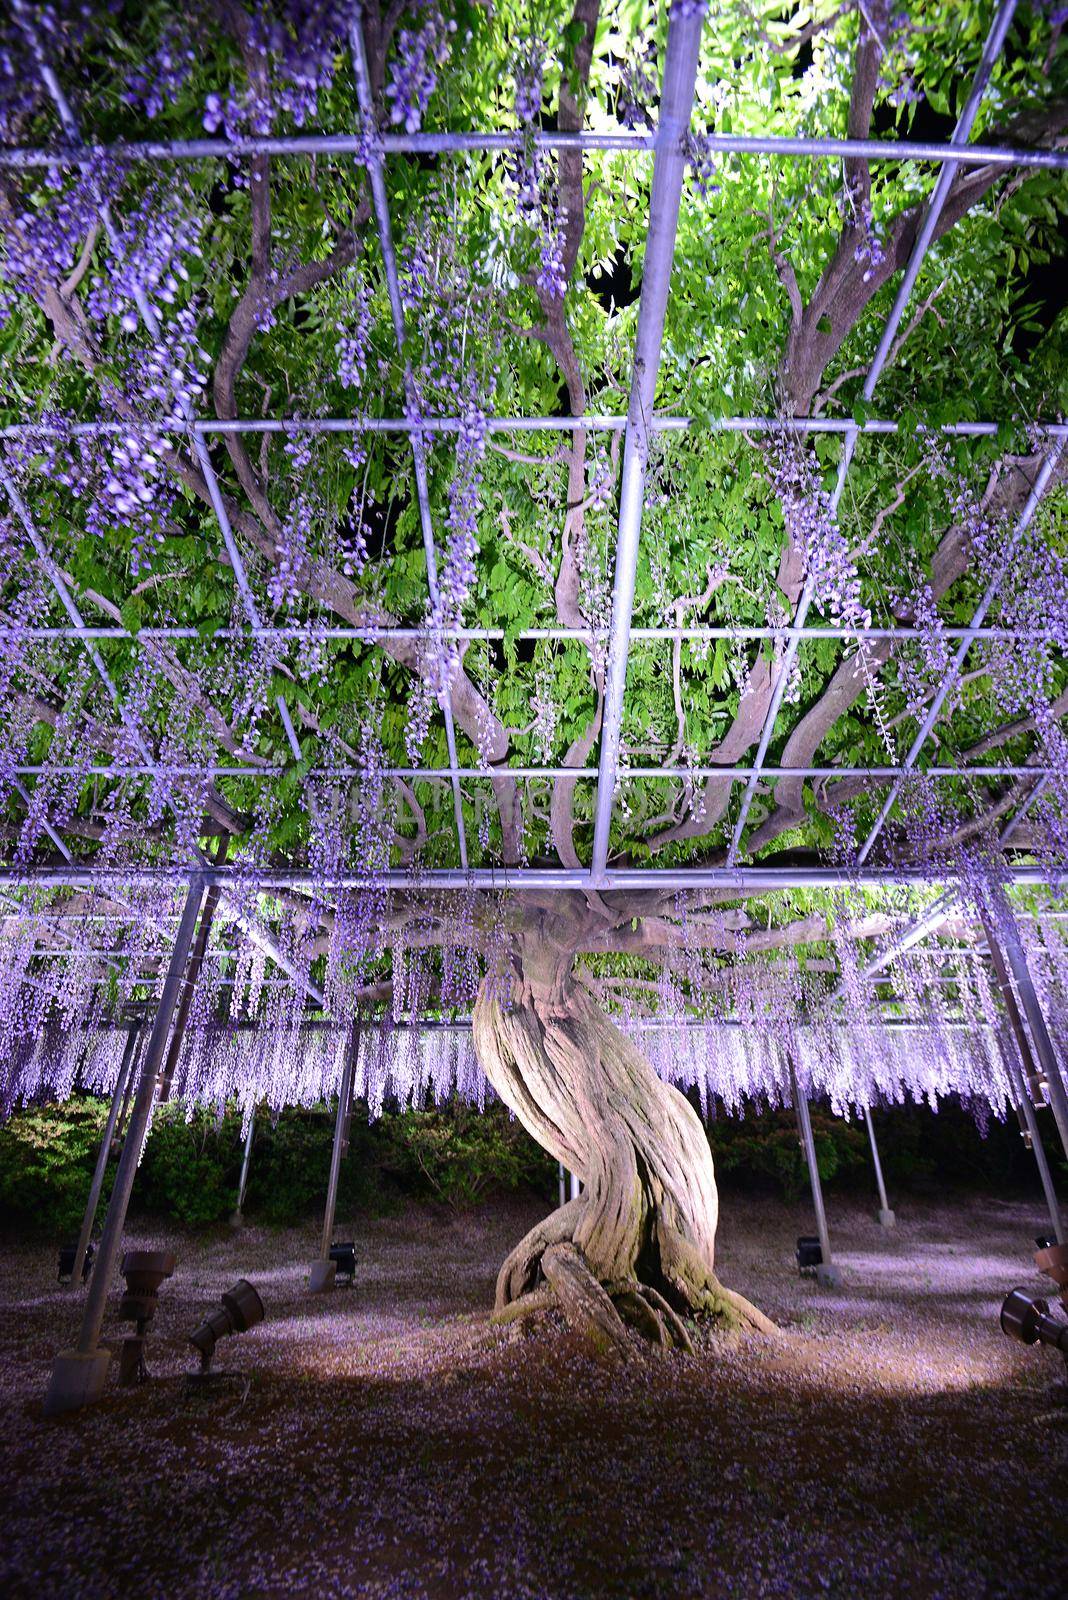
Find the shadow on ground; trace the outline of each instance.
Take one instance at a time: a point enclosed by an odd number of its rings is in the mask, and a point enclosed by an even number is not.
[[[150,1359],[154,1380],[76,1417],[46,1421],[39,1410],[51,1355],[76,1329],[78,1296],[55,1286],[53,1252],[10,1244],[0,1260],[1,1583],[6,1596],[333,1596],[498,1600],[781,1595],[990,1597],[1024,1591],[1034,1600],[1068,1593],[1063,1484],[1068,1480],[1068,1409],[1054,1405],[1057,1358],[1013,1345],[998,1332],[997,1306],[1014,1282],[1038,1288],[1028,1246],[1042,1219],[1023,1204],[907,1207],[892,1235],[855,1207],[833,1217],[843,1284],[831,1293],[797,1279],[791,1247],[810,1222],[805,1211],[747,1199],[725,1205],[720,1273],[783,1323],[782,1340],[702,1338],[695,1356],[654,1358],[621,1372],[598,1365],[563,1327],[498,1333],[485,1322],[498,1260],[538,1213],[528,1206],[490,1207],[459,1220],[420,1210],[360,1225],[358,1287],[315,1300],[302,1292],[315,1230],[137,1238],[177,1249],[180,1269],[163,1291]],[[187,1392],[185,1334],[240,1274],[260,1285],[269,1316],[262,1328],[220,1347],[219,1366],[234,1375],[205,1396]]]

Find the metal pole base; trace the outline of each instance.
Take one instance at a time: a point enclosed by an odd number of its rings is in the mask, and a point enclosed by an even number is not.
[[[890,1209],[880,1209],[878,1213],[878,1220],[880,1225],[884,1228],[891,1229],[896,1226],[896,1219],[895,1212]]]
[[[102,1348],[87,1354],[73,1349],[58,1353],[54,1359],[50,1381],[44,1404],[44,1415],[51,1416],[82,1408],[99,1400],[102,1395],[111,1355],[109,1350]]]
[[[231,1215],[229,1219],[229,1225],[231,1229],[238,1230],[244,1228],[244,1219],[240,1210],[235,1210]]]
[[[838,1270],[835,1266],[821,1263],[815,1267],[815,1277],[818,1284],[823,1287],[830,1288],[837,1287],[840,1283],[840,1276]]]
[[[317,1259],[312,1265],[310,1272],[308,1286],[310,1293],[320,1293],[332,1290],[335,1286],[336,1265],[334,1261],[329,1259]]]
[[[118,1381],[120,1387],[134,1387],[148,1380],[149,1374],[144,1358],[144,1335],[126,1336],[121,1347]]]

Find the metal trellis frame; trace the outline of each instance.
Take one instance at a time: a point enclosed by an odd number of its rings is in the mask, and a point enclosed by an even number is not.
[[[742,416],[696,419],[682,415],[652,414],[646,423],[649,433],[693,432],[697,433],[834,435],[921,436],[983,438],[996,437],[1006,425],[990,420],[905,425],[893,418],[870,418],[860,424],[851,418]],[[461,417],[429,415],[418,418],[383,417],[193,418],[192,431],[205,436],[238,434],[265,435],[433,434],[458,432],[465,424]],[[160,421],[148,418],[75,420],[50,418],[37,421],[16,421],[0,425],[0,438],[25,439],[103,437],[148,431],[159,433]],[[584,414],[580,416],[488,416],[485,420],[488,433],[561,432],[624,432],[627,416],[610,414]],[[1040,420],[1028,425],[1028,434],[1052,439],[1068,437],[1068,423]]]
[[[835,779],[862,778],[876,783],[902,780],[914,771],[911,766],[813,766],[777,767],[695,765],[691,766],[630,766],[617,776],[617,782],[666,779],[715,778],[731,782],[752,780],[755,771],[759,780],[769,781],[782,778]],[[19,765],[12,769],[19,777],[62,776],[109,777],[162,776],[173,778],[239,778],[262,779],[283,776],[289,769],[283,765],[159,764],[154,761],[141,765],[98,763],[79,765]],[[460,767],[384,766],[376,769],[380,776],[393,779],[451,782],[455,779],[494,781],[503,778],[600,780],[600,768],[541,765],[491,766],[487,767]],[[1060,769],[1030,764],[936,765],[925,769],[924,776],[937,779],[962,777],[984,778],[1052,776]],[[329,769],[330,779],[350,780],[365,776],[365,767],[340,765]]]
[[[380,248],[384,266],[397,350],[403,367],[406,406],[414,415],[417,405],[414,377],[406,350],[405,318],[392,232],[382,157],[369,151],[366,167],[371,188]],[[432,607],[438,608],[439,596],[436,549],[430,506],[425,444],[422,432],[415,428],[410,434],[418,505],[427,572],[427,584]],[[358,4],[353,10],[349,33],[350,54],[355,75],[360,115],[366,134],[374,128],[374,110],[363,37],[361,8]],[[468,859],[459,777],[454,720],[450,699],[443,697],[440,702],[445,725],[448,756],[453,775],[451,781],[460,866],[467,869]]]
[[[946,698],[958,680],[966,656],[975,636],[966,630],[906,756],[905,774],[895,779],[875,821],[858,853],[858,860],[863,866],[888,816],[905,776],[911,773],[940,713]],[[1062,450],[1061,442],[1057,440],[1045,459],[1012,534],[1005,544],[1003,554],[975,610],[972,624],[981,625],[1011,564],[1014,555],[1056,470]]]
[[[602,886],[606,890],[658,890],[664,892],[710,889],[740,896],[791,888],[833,889],[922,887],[956,883],[957,874],[951,864],[943,870],[935,867],[842,869],[818,866],[707,868],[607,868]],[[584,890],[591,886],[588,868],[504,867],[500,868],[426,869],[414,877],[408,869],[392,869],[382,874],[353,871],[321,878],[304,869],[266,869],[256,875],[257,888],[267,891],[290,888],[314,891],[377,886],[413,894],[472,889],[506,892]],[[0,884],[26,889],[176,882],[174,870],[166,868],[102,869],[91,864],[72,867],[0,868]],[[1049,870],[1040,866],[1006,863],[995,876],[1008,885],[1044,887],[1048,884]],[[233,868],[197,868],[206,885],[216,884],[224,889],[241,880]]]
[[[369,149],[382,156],[410,156],[522,151],[531,139],[536,149],[650,153],[655,147],[655,134],[619,130],[574,132],[457,130],[437,133],[332,133],[99,143],[83,143],[77,139],[52,147],[0,147],[0,168],[24,170],[86,166],[104,157],[122,164],[220,160],[247,160],[257,156],[335,156],[367,161]],[[825,137],[725,134],[706,134],[701,138],[710,155],[765,155],[777,158],[939,163],[1059,171],[1068,170],[1068,152],[1056,149],[1000,144],[974,144],[962,152],[953,143],[916,139],[848,139]]]
[[[864,403],[870,402],[887,360],[910,295],[935,232],[957,165],[950,163],[944,166],[928,203],[899,290],[865,380],[863,392]],[[994,65],[1000,53],[1018,0],[1002,0],[991,27],[969,98],[957,122],[951,142],[954,147],[965,147]],[[796,644],[791,640],[784,653],[760,737],[755,765],[762,768],[789,682],[797,652]],[[831,515],[836,516],[859,434],[857,428],[846,429],[841,461],[830,505]],[[746,788],[735,825],[727,858],[729,866],[736,862],[756,787],[755,777]],[[795,627],[803,625],[815,595],[815,579],[810,575],[805,581],[794,618]]]
[[[592,884],[600,884],[606,871],[618,763],[639,542],[649,447],[648,421],[654,406],[685,166],[684,139],[692,117],[704,9],[675,7],[671,11],[660,99],[649,215],[620,484],[614,582],[601,728],[591,873]]]
[[[462,874],[468,869],[460,780],[597,778],[593,864],[568,886],[597,887],[620,878],[606,867],[613,795],[617,783],[632,780],[716,778],[747,784],[724,869],[707,869],[723,885],[735,880],[738,851],[757,784],[781,777],[854,778],[891,785],[880,815],[861,849],[862,866],[952,687],[974,640],[1042,636],[1044,631],[986,627],[983,622],[998,583],[994,580],[969,627],[941,630],[961,645],[902,766],[767,767],[766,756],[796,654],[802,643],[822,638],[908,640],[921,632],[910,628],[817,628],[804,625],[813,594],[807,582],[791,627],[631,628],[631,618],[645,463],[650,433],[687,430],[844,435],[845,444],[833,501],[836,510],[859,436],[898,434],[902,427],[893,419],[735,417],[709,420],[653,415],[653,404],[685,157],[681,140],[690,122],[702,16],[671,15],[659,121],[655,132],[380,134],[376,131],[358,7],[350,26],[350,50],[362,122],[358,133],[123,143],[107,146],[83,143],[76,118],[45,52],[27,0],[12,3],[68,142],[61,150],[0,149],[0,166],[15,170],[87,164],[103,153],[149,162],[326,154],[356,159],[368,171],[409,415],[403,418],[217,419],[195,417],[190,401],[178,400],[183,424],[205,483],[250,627],[219,629],[217,638],[349,640],[426,639],[426,627],[270,628],[262,623],[209,452],[207,438],[230,433],[405,433],[410,435],[431,605],[437,604],[437,573],[426,464],[425,436],[459,429],[462,418],[417,418],[385,184],[386,156],[518,150],[532,141],[544,149],[646,151],[654,155],[649,229],[628,416],[489,418],[490,432],[626,430],[604,718],[597,769],[531,766],[460,768],[451,705],[443,702],[449,767],[389,767],[387,777],[450,782]],[[781,666],[752,767],[617,767],[630,641],[755,638],[786,641]],[[1068,170],[1068,152],[966,143],[1016,8],[1016,0],[1001,0],[968,99],[950,142],[722,135],[707,138],[708,151],[789,158],[932,161],[941,168],[865,383],[863,397],[870,402],[955,177],[962,166]],[[113,702],[121,710],[119,695],[94,641],[108,639],[201,638],[199,630],[87,627],[0,454],[0,479],[70,620],[69,627],[29,630],[32,637],[73,639],[84,647]],[[84,769],[87,776],[275,777],[288,770],[278,765],[161,766],[133,729],[144,767],[99,763]],[[1054,473],[1068,424],[1047,421],[1039,428],[1051,447],[1001,568],[1002,572]],[[47,434],[77,436],[135,430],[142,423],[100,421],[0,426],[0,439]],[[1054,769],[1031,764],[966,767],[950,764],[926,769],[931,778],[1035,777],[1044,786]],[[959,437],[996,436],[1000,425],[989,421],[939,425],[930,432]],[[521,638],[594,641],[593,629],[524,629]],[[443,641],[504,638],[505,629],[435,629]],[[151,338],[160,339],[160,319],[138,285],[133,294]],[[301,761],[300,748],[284,696],[276,701],[294,760]],[[105,201],[99,215],[114,248],[119,236]],[[70,770],[27,765],[16,769],[20,777]],[[47,821],[46,833],[69,862],[71,853]],[[661,869],[627,869],[655,886]],[[449,882],[447,869],[423,875],[426,882]],[[361,776],[360,768],[342,768],[336,776]]]

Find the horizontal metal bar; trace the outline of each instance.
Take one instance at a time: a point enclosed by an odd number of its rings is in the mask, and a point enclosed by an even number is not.
[[[509,152],[526,148],[528,139],[541,149],[651,153],[654,135],[626,130],[582,133],[466,130],[436,133],[387,133],[376,136],[372,145],[362,133],[317,133],[240,138],[204,138],[181,140],[118,141],[108,144],[74,144],[52,147],[26,146],[0,149],[0,168],[23,169],[80,166],[106,157],[122,164],[288,156],[338,156],[365,160],[369,153],[391,156],[452,155],[470,152]],[[704,136],[703,143],[712,155],[764,155],[789,159],[946,162],[953,161],[968,166],[1025,167],[1060,171],[1068,169],[1068,152],[1006,145],[975,145],[960,147],[941,141],[721,134]]]
[[[130,949],[84,945],[75,947],[33,949],[32,959],[66,959],[73,956],[90,956],[101,959],[128,958],[131,954]],[[938,949],[939,958],[951,954],[954,961],[966,961],[984,963],[988,960],[988,951],[982,950],[949,953]],[[924,984],[952,985],[963,981],[960,973],[936,973],[922,980]],[[203,960],[233,961],[237,959],[233,951],[225,949],[205,950]],[[887,973],[860,974],[860,978],[869,983],[884,984],[897,981],[895,975]],[[137,951],[138,960],[152,959],[165,960],[168,952],[160,951],[154,959],[143,951]],[[137,981],[151,981],[157,974],[145,973]],[[732,944],[744,943],[744,939],[729,933]]]
[[[902,766],[861,767],[847,766],[761,767],[713,766],[622,767],[617,781],[701,778],[720,778],[731,781],[766,780],[808,778],[812,779],[865,777],[874,781],[892,781],[912,774],[932,778],[1038,777],[1055,775],[1061,769],[1051,766],[1017,765],[933,766],[924,769]],[[284,775],[290,769],[284,765],[248,766],[118,765],[102,763],[83,767],[71,765],[25,765],[11,769],[17,776],[44,776],[204,778],[266,778]],[[376,767],[376,774],[388,779],[449,781],[456,779],[496,781],[502,778],[596,780],[599,769],[590,767],[504,765],[487,767]],[[309,776],[349,779],[364,777],[366,769],[354,765],[309,770]]]
[[[601,891],[654,889],[670,891],[707,888],[742,893],[770,892],[786,888],[919,887],[957,882],[953,869],[912,868],[890,869],[881,867],[854,869],[755,866],[726,868],[609,868],[598,886]],[[552,891],[586,890],[591,886],[591,873],[587,868],[517,868],[423,869],[416,878],[408,869],[391,869],[384,874],[348,873],[324,878],[306,871],[266,869],[254,877],[258,892],[286,888],[303,888],[319,893],[373,885],[416,895],[437,890]],[[79,867],[17,868],[0,866],[0,883],[26,889],[169,883],[180,887],[185,880],[180,873],[168,868],[100,868],[87,865]],[[1045,887],[1055,873],[1068,874],[1068,864],[1053,868],[1007,864],[994,876],[1009,885]],[[196,870],[206,885],[225,889],[238,881],[243,892],[249,892],[250,874],[223,867]]]
[[[384,640],[423,640],[431,634],[427,626],[312,626],[296,624],[277,627],[221,627],[207,634],[194,627],[145,627],[133,632],[121,626],[67,626],[26,628],[0,623],[0,637],[16,636],[20,639],[114,640],[119,641],[196,640],[204,644],[245,639],[304,640],[317,643],[363,641],[374,645]],[[907,626],[855,628],[813,625],[780,627],[735,624],[706,626],[654,627],[637,626],[631,629],[631,641],[770,639],[798,638],[801,642],[827,640],[857,641],[864,639],[903,642],[929,639],[931,631]],[[532,627],[512,632],[501,628],[477,627],[433,629],[434,638],[462,641],[546,641],[592,643],[598,636],[590,627]],[[1059,628],[1038,626],[1016,627],[985,626],[978,629],[946,625],[939,629],[940,636],[947,639],[971,638],[1005,641],[1059,637]]]
[[[109,912],[90,912],[82,910],[40,910],[28,911],[9,895],[3,895],[2,903],[14,909],[9,913],[0,912],[0,925],[7,921],[30,919],[35,923],[75,924],[79,926],[92,922],[115,923],[123,927],[130,926],[134,918],[133,913]],[[946,947],[935,944],[930,947],[930,953],[940,959],[968,959],[979,961],[986,960],[988,953],[984,947]],[[1027,917],[1039,923],[1068,921],[1068,911],[1041,910],[1017,908],[1017,917]],[[159,925],[180,920],[180,912],[159,914],[154,920]],[[215,954],[221,959],[236,959],[234,950],[207,951],[205,956]],[[861,976],[869,977],[882,968],[876,963],[861,969]],[[129,950],[119,950],[115,954],[128,954]]]
[[[847,418],[797,417],[786,419],[760,415],[694,419],[687,416],[665,414],[652,416],[648,426],[653,432],[738,433],[795,433],[805,435],[835,435],[850,434],[890,436],[903,432],[951,437],[992,437],[1013,424],[986,419],[945,424],[916,424],[906,431],[892,418],[871,418],[861,424]],[[424,435],[458,432],[464,422],[457,416],[424,417],[417,421],[402,417],[357,417],[196,419],[191,427],[200,436],[237,434],[322,435],[377,434]],[[0,438],[73,438],[158,432],[162,424],[147,417],[119,421],[115,419],[16,421],[0,425]],[[578,416],[493,416],[486,419],[489,433],[621,432],[626,426],[626,416],[614,414],[585,414]],[[1068,438],[1068,423],[1045,421],[1029,426],[1028,433],[1050,438]]]

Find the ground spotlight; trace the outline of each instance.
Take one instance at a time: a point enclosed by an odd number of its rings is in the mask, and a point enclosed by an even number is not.
[[[347,1285],[351,1286],[354,1282],[356,1263],[356,1255],[354,1241],[333,1244],[329,1251],[329,1259],[334,1263],[336,1276],[347,1280]]]
[[[213,1312],[189,1337],[188,1341],[200,1354],[200,1375],[207,1375],[210,1371],[217,1341],[221,1338],[245,1331],[264,1320],[264,1308],[258,1292],[246,1279],[240,1279],[231,1290],[221,1295],[221,1308]]]
[[[58,1282],[67,1283],[72,1280],[77,1250],[77,1246],[70,1246],[60,1248],[58,1259]],[[83,1283],[88,1279],[92,1266],[95,1250],[95,1245],[91,1240],[87,1247],[83,1261],[81,1277]]]
[[[817,1236],[799,1236],[797,1240],[796,1255],[800,1275],[815,1275],[817,1268],[823,1264],[823,1257],[820,1241]]]
[[[173,1274],[176,1266],[176,1255],[167,1251],[129,1251],[124,1256],[120,1270],[127,1284],[120,1306],[120,1318],[136,1322],[137,1333],[124,1339],[120,1358],[119,1385],[128,1386],[144,1381],[149,1376],[144,1359],[144,1345],[147,1328],[157,1308],[159,1285]]]
[[[1040,1342],[1059,1350],[1068,1358],[1068,1324],[1051,1315],[1047,1300],[1030,1297],[1026,1290],[1017,1287],[1007,1295],[1001,1308],[1000,1323],[1004,1333],[1027,1346]]]
[[[1035,1237],[1035,1244],[1038,1250],[1042,1251],[1056,1244],[1056,1240],[1054,1236],[1050,1235],[1040,1235]]]
[[[1057,1287],[1062,1300],[1068,1309],[1068,1244],[1058,1244],[1055,1239],[1048,1237],[1038,1242],[1039,1247],[1034,1256],[1035,1263],[1041,1272],[1052,1279]]]

